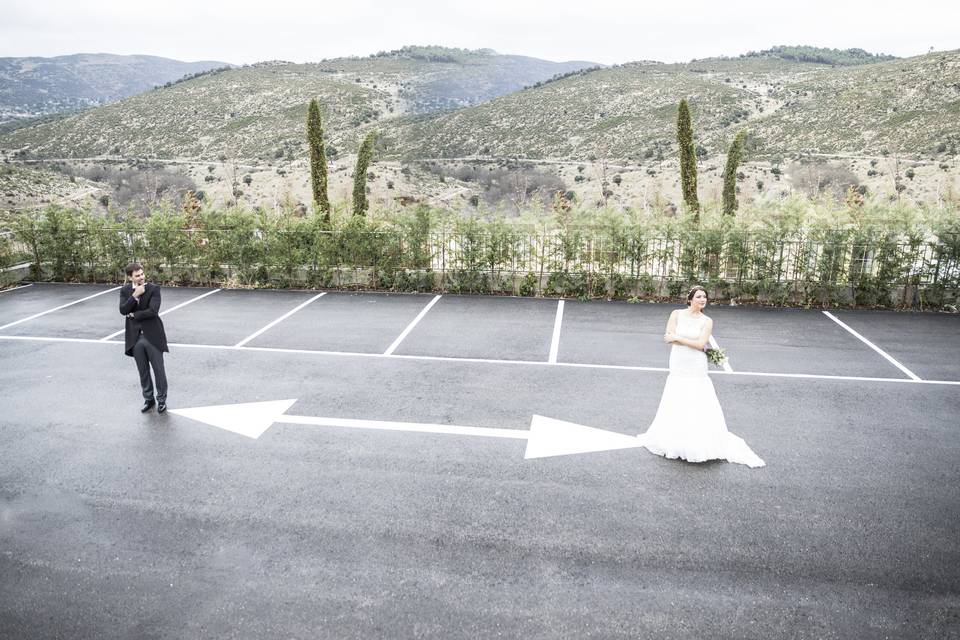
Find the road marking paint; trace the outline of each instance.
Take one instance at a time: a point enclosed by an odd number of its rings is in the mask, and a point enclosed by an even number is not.
[[[557,358],[564,306],[564,300],[560,299],[558,303],[550,349],[548,363],[553,364],[557,364]]]
[[[108,293],[115,291],[121,288],[121,285],[80,299],[33,315],[7,324],[0,327],[0,331],[10,327],[62,309],[99,296]]]
[[[438,302],[442,295],[436,295],[419,313],[414,319],[403,331],[386,350],[382,355],[390,356],[418,323],[434,305]]]
[[[238,348],[242,347],[247,343],[294,314],[320,297],[324,296],[326,292],[324,292],[314,296],[283,315],[249,336],[243,339],[234,346],[234,348]]]
[[[24,288],[33,286],[33,283],[29,283],[31,284],[22,285],[15,287],[0,290],[0,293],[11,291]]]
[[[369,420],[334,418],[325,418],[305,416],[284,415],[275,421],[286,423],[364,429],[370,429],[427,433],[520,439],[528,439],[529,433],[514,429],[462,426],[458,425],[403,422],[380,420]]]
[[[178,309],[217,292],[222,289],[215,289],[190,299],[180,304],[161,312],[159,316],[164,316]],[[124,328],[100,339],[103,341],[107,341],[125,332]]]
[[[883,357],[913,380],[920,381],[921,379],[900,363],[871,342],[828,311],[822,311],[825,315],[845,329]]]
[[[528,441],[524,457],[528,459],[642,447],[642,443],[634,436],[533,414],[528,430],[363,419],[288,415],[287,411],[296,399],[278,400],[172,409],[171,413],[257,440],[274,424],[278,423],[359,429],[501,438]]]
[[[34,341],[43,342],[87,343],[103,343],[100,339],[73,338],[59,337],[25,336],[14,336],[0,335],[0,340]],[[109,344],[124,344],[121,342],[110,342]]]
[[[378,353],[346,352],[262,347],[238,347],[227,345],[214,345],[179,343],[169,343],[170,347],[218,350],[265,352],[329,356],[420,360],[459,363],[471,363],[582,368],[592,369],[655,372],[668,372],[669,368],[603,364],[558,362],[553,364],[542,361],[518,360],[504,360],[440,356],[400,355],[395,354],[388,356]],[[735,372],[709,371],[710,375],[809,379],[940,385],[960,386],[960,381],[929,380],[901,378],[890,378],[789,373],[737,371]],[[81,343],[116,345],[123,345],[121,341],[105,341],[98,339],[0,335],[0,340]]]

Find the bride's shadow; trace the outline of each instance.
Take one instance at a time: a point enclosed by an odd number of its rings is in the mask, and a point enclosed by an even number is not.
[[[665,458],[661,456],[656,456],[660,461],[661,464],[669,464],[678,465],[688,469],[710,469],[731,464],[729,461],[720,459],[703,461],[704,462],[691,462],[678,458]]]

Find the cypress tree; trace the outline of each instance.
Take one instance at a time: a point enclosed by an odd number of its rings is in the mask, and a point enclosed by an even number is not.
[[[724,174],[723,203],[723,211],[724,215],[734,215],[738,206],[736,195],[736,183],[738,166],[742,159],[746,134],[746,131],[740,131],[736,135],[729,149]]]
[[[353,214],[363,216],[367,210],[369,205],[366,195],[366,191],[367,171],[373,155],[373,147],[376,135],[375,132],[371,132],[364,139],[359,149],[357,161],[354,172],[353,205]]]
[[[682,99],[679,104],[677,120],[677,132],[680,155],[681,182],[683,198],[688,207],[696,214],[696,219],[699,220],[699,211],[700,207],[697,194],[697,177],[696,158],[689,107],[686,100]]]
[[[330,212],[330,205],[328,197],[327,172],[327,165],[323,140],[323,132],[321,123],[319,107],[316,100],[312,99],[309,105],[307,121],[307,135],[310,158],[312,194],[315,205],[323,214],[323,219],[329,222]]]

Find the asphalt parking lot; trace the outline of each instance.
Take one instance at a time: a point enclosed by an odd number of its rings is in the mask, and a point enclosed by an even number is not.
[[[124,355],[117,292],[112,285],[35,284],[0,293],[0,638],[479,638],[960,638],[960,316],[939,314],[708,306],[717,342],[729,352],[730,369],[710,372],[730,428],[768,463],[760,469],[718,462],[695,465],[662,459],[625,443],[650,425],[663,387],[669,350],[660,341],[671,305],[469,296],[163,288],[171,412],[142,414],[135,363]],[[534,416],[583,426],[586,436],[550,455],[530,456]]]

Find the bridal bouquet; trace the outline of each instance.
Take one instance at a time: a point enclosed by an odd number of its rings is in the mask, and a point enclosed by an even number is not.
[[[708,361],[714,365],[721,366],[727,362],[727,358],[725,349],[708,347],[704,349],[707,356]]]

